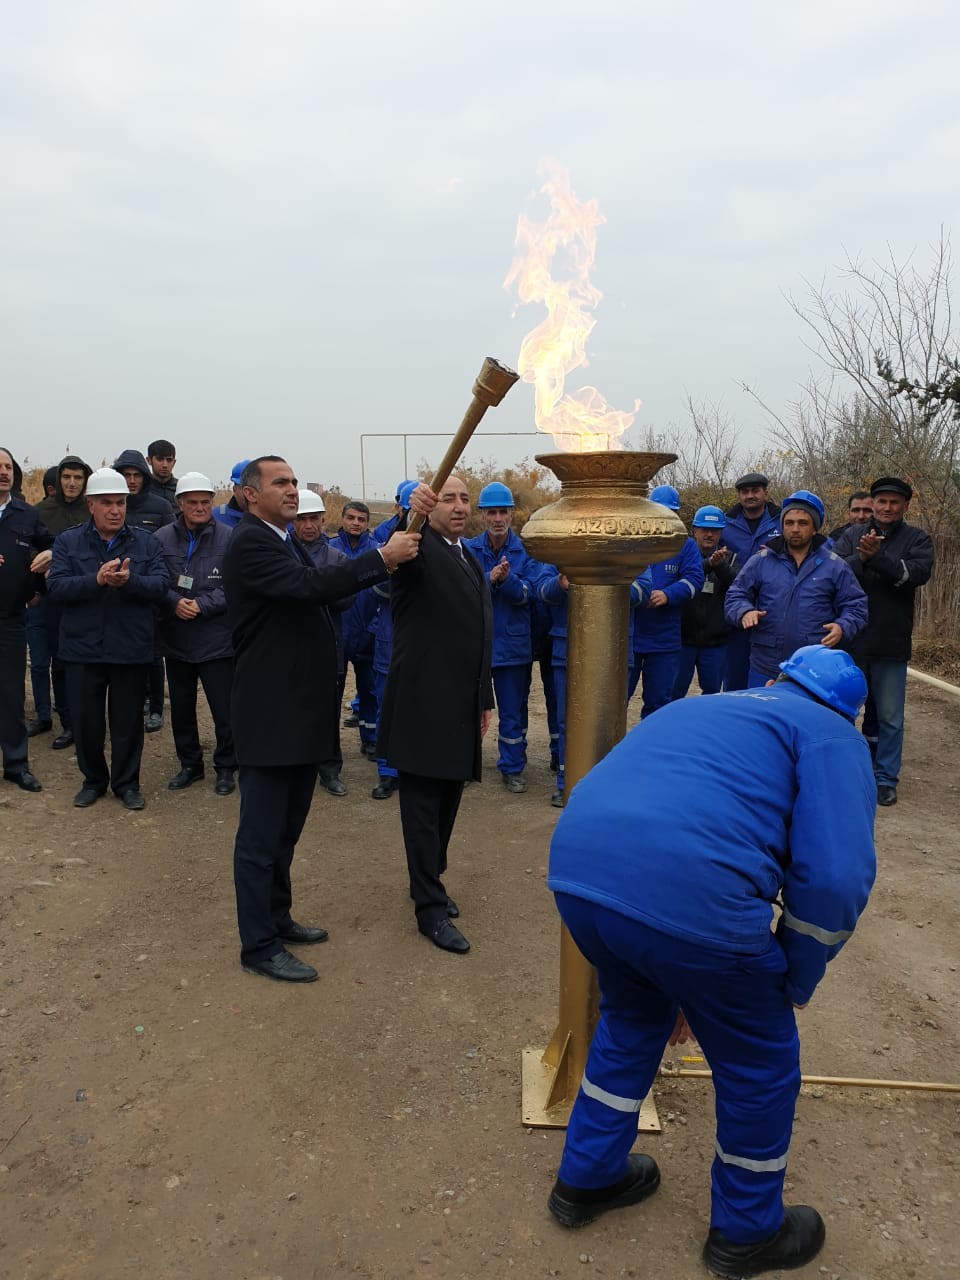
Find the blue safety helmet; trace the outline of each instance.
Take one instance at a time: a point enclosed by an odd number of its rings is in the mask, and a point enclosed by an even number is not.
[[[502,508],[513,508],[515,504],[512,493],[508,487],[500,482],[491,482],[481,490],[477,504],[477,509]]]
[[[808,490],[797,490],[784,500],[781,510],[781,525],[784,516],[789,509],[799,507],[807,511],[813,518],[817,531],[822,526],[825,514],[825,509],[820,497]]]
[[[241,484],[243,473],[250,464],[251,460],[247,459],[238,461],[234,466],[231,473],[231,485],[236,486]]]
[[[410,508],[410,496],[419,483],[417,480],[407,480],[399,487],[396,498],[398,505],[404,510],[408,511]]]
[[[649,494],[649,499],[674,511],[678,511],[680,507],[680,496],[676,488],[670,485],[660,485],[651,490]]]
[[[412,483],[416,485],[417,481],[411,482],[408,478],[398,483],[395,493],[395,502],[400,503],[401,499],[401,495],[406,486],[410,485]]]
[[[721,529],[725,528],[726,520],[724,512],[718,507],[710,505],[701,507],[696,511],[692,521],[692,527],[699,528],[712,528]]]
[[[844,651],[831,649],[823,645],[807,645],[799,648],[779,666],[786,677],[805,688],[828,706],[851,720],[855,720],[866,698],[867,688],[865,676],[850,655]]]

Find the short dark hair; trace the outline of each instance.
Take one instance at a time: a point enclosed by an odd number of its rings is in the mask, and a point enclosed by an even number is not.
[[[366,515],[369,520],[370,514],[370,509],[363,501],[352,500],[344,504],[341,513],[341,518],[348,510],[356,510]]]
[[[260,492],[261,473],[260,464],[266,462],[275,462],[286,463],[285,459],[277,455],[263,455],[255,459],[251,460],[243,470],[240,480],[241,487],[250,487]]]
[[[165,458],[176,458],[176,449],[174,444],[168,440],[162,439],[158,439],[148,445],[146,453],[146,457]]]
[[[863,490],[857,490],[850,494],[848,500],[848,509],[851,507],[854,501],[860,500],[871,497],[869,491]]]

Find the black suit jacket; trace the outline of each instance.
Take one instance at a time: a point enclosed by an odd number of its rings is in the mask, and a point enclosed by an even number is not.
[[[231,715],[238,762],[244,765],[278,766],[325,761],[336,753],[339,704],[336,639],[328,605],[385,579],[387,571],[379,552],[373,550],[352,560],[317,568],[300,542],[292,534],[287,544],[261,520],[247,512],[234,530],[223,559],[224,588],[232,629],[235,660]]]
[[[445,540],[428,526],[424,527],[418,558],[401,566],[392,578],[390,599],[393,624],[393,646],[391,664],[380,711],[378,753],[398,770],[441,779],[481,779],[480,712],[494,706],[491,671],[492,607],[486,577],[476,560],[464,546],[465,561],[461,563]]]

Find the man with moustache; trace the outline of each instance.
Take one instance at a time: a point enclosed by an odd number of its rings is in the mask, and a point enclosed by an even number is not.
[[[470,512],[469,494],[461,476],[451,476],[436,494],[422,483],[410,495],[411,509],[429,517],[417,559],[400,567],[392,581],[390,601],[393,624],[393,652],[380,712],[378,755],[398,769],[401,818],[410,886],[419,931],[438,947],[460,955],[470,950],[468,941],[450,920],[460,914],[441,880],[447,868],[447,852],[465,780],[481,778],[481,740],[487,730],[494,704],[491,670],[493,619],[487,576],[460,540]]]
[[[28,767],[28,736],[24,713],[26,653],[25,605],[37,594],[41,580],[38,575],[48,567],[53,540],[36,511],[21,498],[22,471],[8,450],[0,448],[0,747],[4,779],[29,792],[40,792],[41,784]]]
[[[819,532],[825,511],[818,495],[800,489],[784,501],[781,518],[783,533],[750,559],[727,591],[724,613],[727,624],[750,635],[748,688],[756,688],[778,677],[780,663],[800,647],[816,644],[834,648],[854,637],[867,621],[867,601],[862,589],[845,562],[826,547],[826,540]]]
[[[161,546],[151,534],[126,524],[127,484],[123,476],[108,467],[93,472],[87,484],[88,523],[67,530],[56,538],[47,585],[52,600],[61,605],[60,656],[66,667],[67,689],[83,786],[74,799],[75,808],[89,808],[110,787],[129,811],[145,808],[139,777],[144,737],[142,710],[144,689],[155,646],[156,611],[166,595],[167,575]],[[104,748],[108,713],[111,744],[111,763],[108,770]]]
[[[298,481],[285,459],[267,454],[249,463],[240,480],[246,511],[232,535],[223,563],[224,586],[233,635],[235,663],[232,693],[232,719],[242,801],[234,851],[234,873],[243,969],[277,981],[313,982],[318,972],[285,949],[284,942],[311,944],[326,941],[327,930],[298,923],[291,916],[291,862],[310,807],[320,765],[334,754],[339,695],[336,640],[329,604],[380,581],[418,553],[419,534],[396,533],[383,545],[351,560],[318,568],[298,538],[287,530],[298,511]]]
[[[739,477],[735,483],[738,501],[725,512],[726,522],[721,544],[731,551],[730,563],[736,572],[740,571],[751,557],[756,554],[767,541],[780,535],[780,507],[768,499],[769,478],[761,472],[752,472]],[[746,688],[748,684],[750,645],[749,636],[734,629],[728,643],[724,689],[728,691]]]

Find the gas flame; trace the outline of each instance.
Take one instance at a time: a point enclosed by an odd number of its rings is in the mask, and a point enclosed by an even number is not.
[[[517,252],[503,287],[515,287],[520,303],[542,302],[548,314],[523,340],[517,366],[523,380],[535,386],[535,419],[538,430],[552,433],[558,449],[585,452],[623,448],[619,438],[629,429],[641,401],[636,400],[632,412],[609,408],[602,394],[592,385],[564,395],[564,377],[574,369],[587,365],[586,344],[596,322],[592,313],[603,296],[588,278],[596,254],[596,228],[605,222],[595,199],[582,204],[571,190],[568,172],[551,160],[540,165],[545,177],[539,192],[550,199],[551,213],[541,224],[519,215],[516,237]],[[569,279],[556,281],[551,274],[554,259],[562,250]]]

